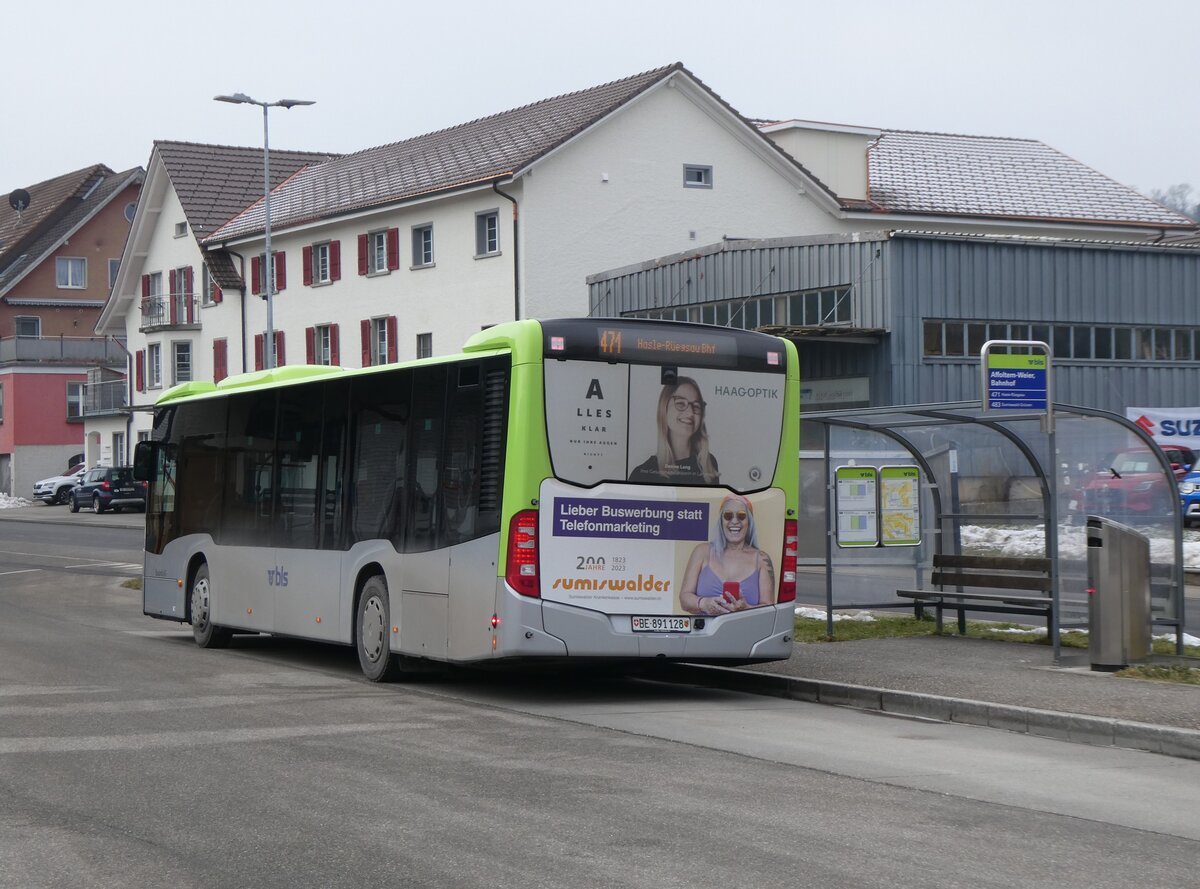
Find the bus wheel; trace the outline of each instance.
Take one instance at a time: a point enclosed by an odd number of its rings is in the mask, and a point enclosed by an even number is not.
[[[232,634],[230,630],[212,624],[211,599],[211,585],[207,563],[199,565],[193,580],[191,594],[190,612],[194,638],[197,644],[203,648],[223,648],[229,644]]]
[[[390,624],[388,591],[385,579],[378,574],[368,579],[364,585],[359,599],[356,618],[356,646],[361,668],[367,679],[374,682],[394,679],[398,672],[398,657],[390,652]]]

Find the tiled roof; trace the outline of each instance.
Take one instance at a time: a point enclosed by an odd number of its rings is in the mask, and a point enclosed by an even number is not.
[[[1172,227],[1196,225],[1192,221],[1050,147],[1034,140],[887,130],[868,148],[869,198],[878,210],[896,213],[996,217]]]
[[[228,251],[223,250],[205,251],[204,260],[214,281],[223,290],[244,290],[244,281]]]
[[[51,224],[68,200],[85,194],[90,186],[103,177],[112,175],[113,171],[103,164],[98,164],[23,188],[30,194],[30,203],[21,213],[10,207],[9,196],[16,188],[5,189],[0,205],[0,271],[4,270],[17,255],[27,251],[32,239],[39,237],[47,224]]]
[[[271,194],[272,224],[283,226],[405,200],[419,195],[452,190],[502,177],[528,166],[647,89],[684,67],[677,63],[613,82],[538,102],[433,133],[355,153],[303,171]],[[232,219],[208,239],[209,243],[262,232],[265,223],[261,200],[236,218]]]
[[[196,238],[201,240],[263,197],[263,149],[156,140],[155,146],[183,208],[189,225]],[[277,186],[307,166],[325,163],[337,154],[272,150],[270,157],[271,186]]]
[[[142,181],[141,167],[115,173],[105,165],[96,166],[49,181],[58,185],[35,194],[30,188],[31,200],[29,208],[23,213],[19,233],[14,229],[15,236],[9,250],[0,250],[0,294],[59,245],[71,232],[128,186]],[[30,225],[29,213],[40,203],[56,202],[53,207],[40,211],[36,225]],[[73,182],[77,184],[68,194]],[[9,208],[11,216],[18,215]]]

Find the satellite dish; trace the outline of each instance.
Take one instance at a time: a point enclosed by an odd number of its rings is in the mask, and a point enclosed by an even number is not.
[[[19,188],[13,191],[9,197],[9,203],[14,211],[21,212],[29,206],[31,198],[29,192],[23,189]]]

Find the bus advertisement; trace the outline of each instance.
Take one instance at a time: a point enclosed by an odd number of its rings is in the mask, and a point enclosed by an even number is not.
[[[176,387],[158,399],[153,437],[137,447],[135,473],[149,482],[143,611],[148,615],[189,623],[200,646],[225,646],[234,633],[277,633],[352,645],[368,679],[393,678],[418,658],[453,663],[591,658],[621,661],[651,658],[722,663],[766,661],[790,656],[795,588],[799,392],[795,346],[769,335],[693,324],[626,319],[506,322],[475,335],[458,355],[362,369],[296,366]]]

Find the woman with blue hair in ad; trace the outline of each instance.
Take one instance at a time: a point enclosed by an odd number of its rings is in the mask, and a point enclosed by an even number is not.
[[[711,540],[697,545],[689,558],[679,596],[679,604],[683,611],[694,614],[714,616],[775,602],[775,584],[773,566],[769,555],[758,548],[753,506],[747,498],[730,493],[721,502]]]

